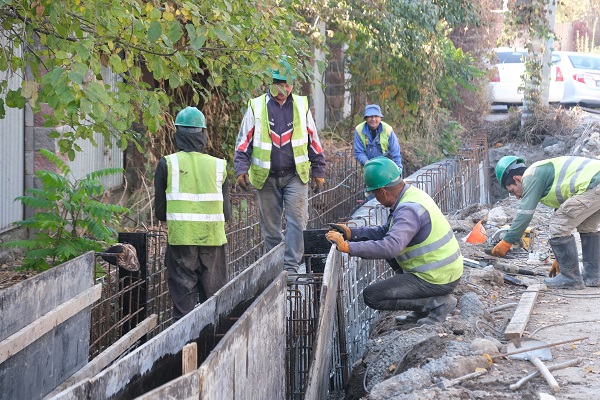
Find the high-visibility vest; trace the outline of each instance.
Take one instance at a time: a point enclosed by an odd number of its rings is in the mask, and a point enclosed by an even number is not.
[[[249,179],[251,184],[258,189],[262,188],[269,174],[271,163],[271,158],[272,140],[270,134],[270,128],[266,103],[266,94],[250,100],[248,105],[252,108],[255,120],[254,127],[252,157],[249,173]],[[293,150],[296,171],[303,183],[308,183],[310,176],[310,163],[308,155],[308,134],[307,125],[308,101],[307,97],[302,96],[293,95],[293,129],[291,142]]]
[[[422,279],[432,284],[445,284],[453,282],[462,276],[463,268],[463,260],[458,243],[448,222],[436,204],[427,193],[411,185],[405,192],[399,203],[413,202],[422,205],[429,214],[431,221],[431,231],[428,237],[421,243],[407,247],[397,256],[396,260],[402,269],[415,274]],[[390,229],[393,224],[393,219],[390,220]]]
[[[382,131],[380,134],[380,143],[382,151],[385,155],[389,148],[389,138],[393,131],[392,127],[388,124],[382,121],[381,122],[382,127]],[[366,121],[364,121],[355,127],[355,128],[359,135],[366,149],[368,145],[368,137],[363,131]]]
[[[168,172],[166,191],[167,209],[168,243],[174,245],[221,246],[227,242],[225,231],[225,219],[223,209],[223,199],[222,186],[226,176],[226,161],[206,154],[195,152],[177,152],[166,157]]]
[[[552,163],[554,167],[555,175],[553,183],[547,195],[540,199],[541,203],[556,209],[565,201],[569,198],[573,196],[587,191],[592,178],[600,172],[600,161],[583,157],[565,156],[546,160],[538,161],[525,170],[523,174],[523,179],[534,174],[537,167],[548,163]]]

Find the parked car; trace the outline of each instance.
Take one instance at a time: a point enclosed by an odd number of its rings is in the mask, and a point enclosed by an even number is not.
[[[596,55],[585,53],[556,51],[552,54],[560,59],[559,64],[564,76],[564,93],[561,104],[568,105],[574,105],[579,104],[589,106],[600,106],[600,55]]]
[[[492,104],[497,105],[519,105],[523,103],[524,89],[524,84],[522,78],[525,71],[525,60],[527,55],[527,51],[523,49],[501,48],[495,48],[491,56],[492,72],[489,85],[492,99]],[[553,55],[549,91],[549,103],[559,103],[563,96],[564,85],[562,69],[556,64],[560,61],[560,57]]]

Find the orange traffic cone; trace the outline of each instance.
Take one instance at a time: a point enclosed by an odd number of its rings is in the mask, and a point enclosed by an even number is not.
[[[480,244],[485,242],[487,237],[485,229],[482,225],[482,221],[479,221],[474,227],[467,237],[465,238],[466,242],[477,244]]]

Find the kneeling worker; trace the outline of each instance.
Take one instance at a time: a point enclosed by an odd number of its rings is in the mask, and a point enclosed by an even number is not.
[[[458,243],[448,222],[431,197],[425,192],[404,182],[396,163],[385,157],[376,157],[366,163],[364,169],[364,178],[367,191],[371,191],[382,205],[390,208],[390,215],[385,225],[354,228],[332,224],[333,229],[326,234],[327,239],[336,244],[337,250],[366,259],[387,259],[397,272],[394,276],[367,286],[362,293],[366,305],[376,310],[410,310],[409,315],[396,317],[398,322],[415,322],[419,325],[433,324],[444,321],[448,314],[455,308],[458,300],[451,294],[458,284],[463,271],[463,261]]]

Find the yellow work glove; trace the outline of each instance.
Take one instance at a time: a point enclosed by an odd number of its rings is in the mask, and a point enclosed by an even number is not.
[[[337,249],[342,252],[347,253],[349,253],[349,247],[348,242],[345,241],[341,233],[340,233],[336,231],[330,231],[325,235],[327,239],[327,240],[334,244],[336,244]]]
[[[311,187],[312,191],[316,194],[322,191],[324,187],[325,182],[324,178],[311,177]]]
[[[553,277],[554,277],[560,273],[560,268],[557,260],[554,260],[554,261],[549,271],[548,276],[552,278]]]
[[[503,240],[501,240],[492,250],[491,254],[494,256],[499,257],[504,257],[513,245]]]
[[[346,240],[350,240],[351,238],[351,231],[349,227],[345,225],[341,224],[336,224],[330,223],[329,225],[331,229],[331,231],[336,231],[342,234],[344,239]]]
[[[243,189],[244,191],[248,191],[251,186],[249,179],[249,175],[247,173],[245,174],[241,174],[237,176],[236,181],[237,185]]]

